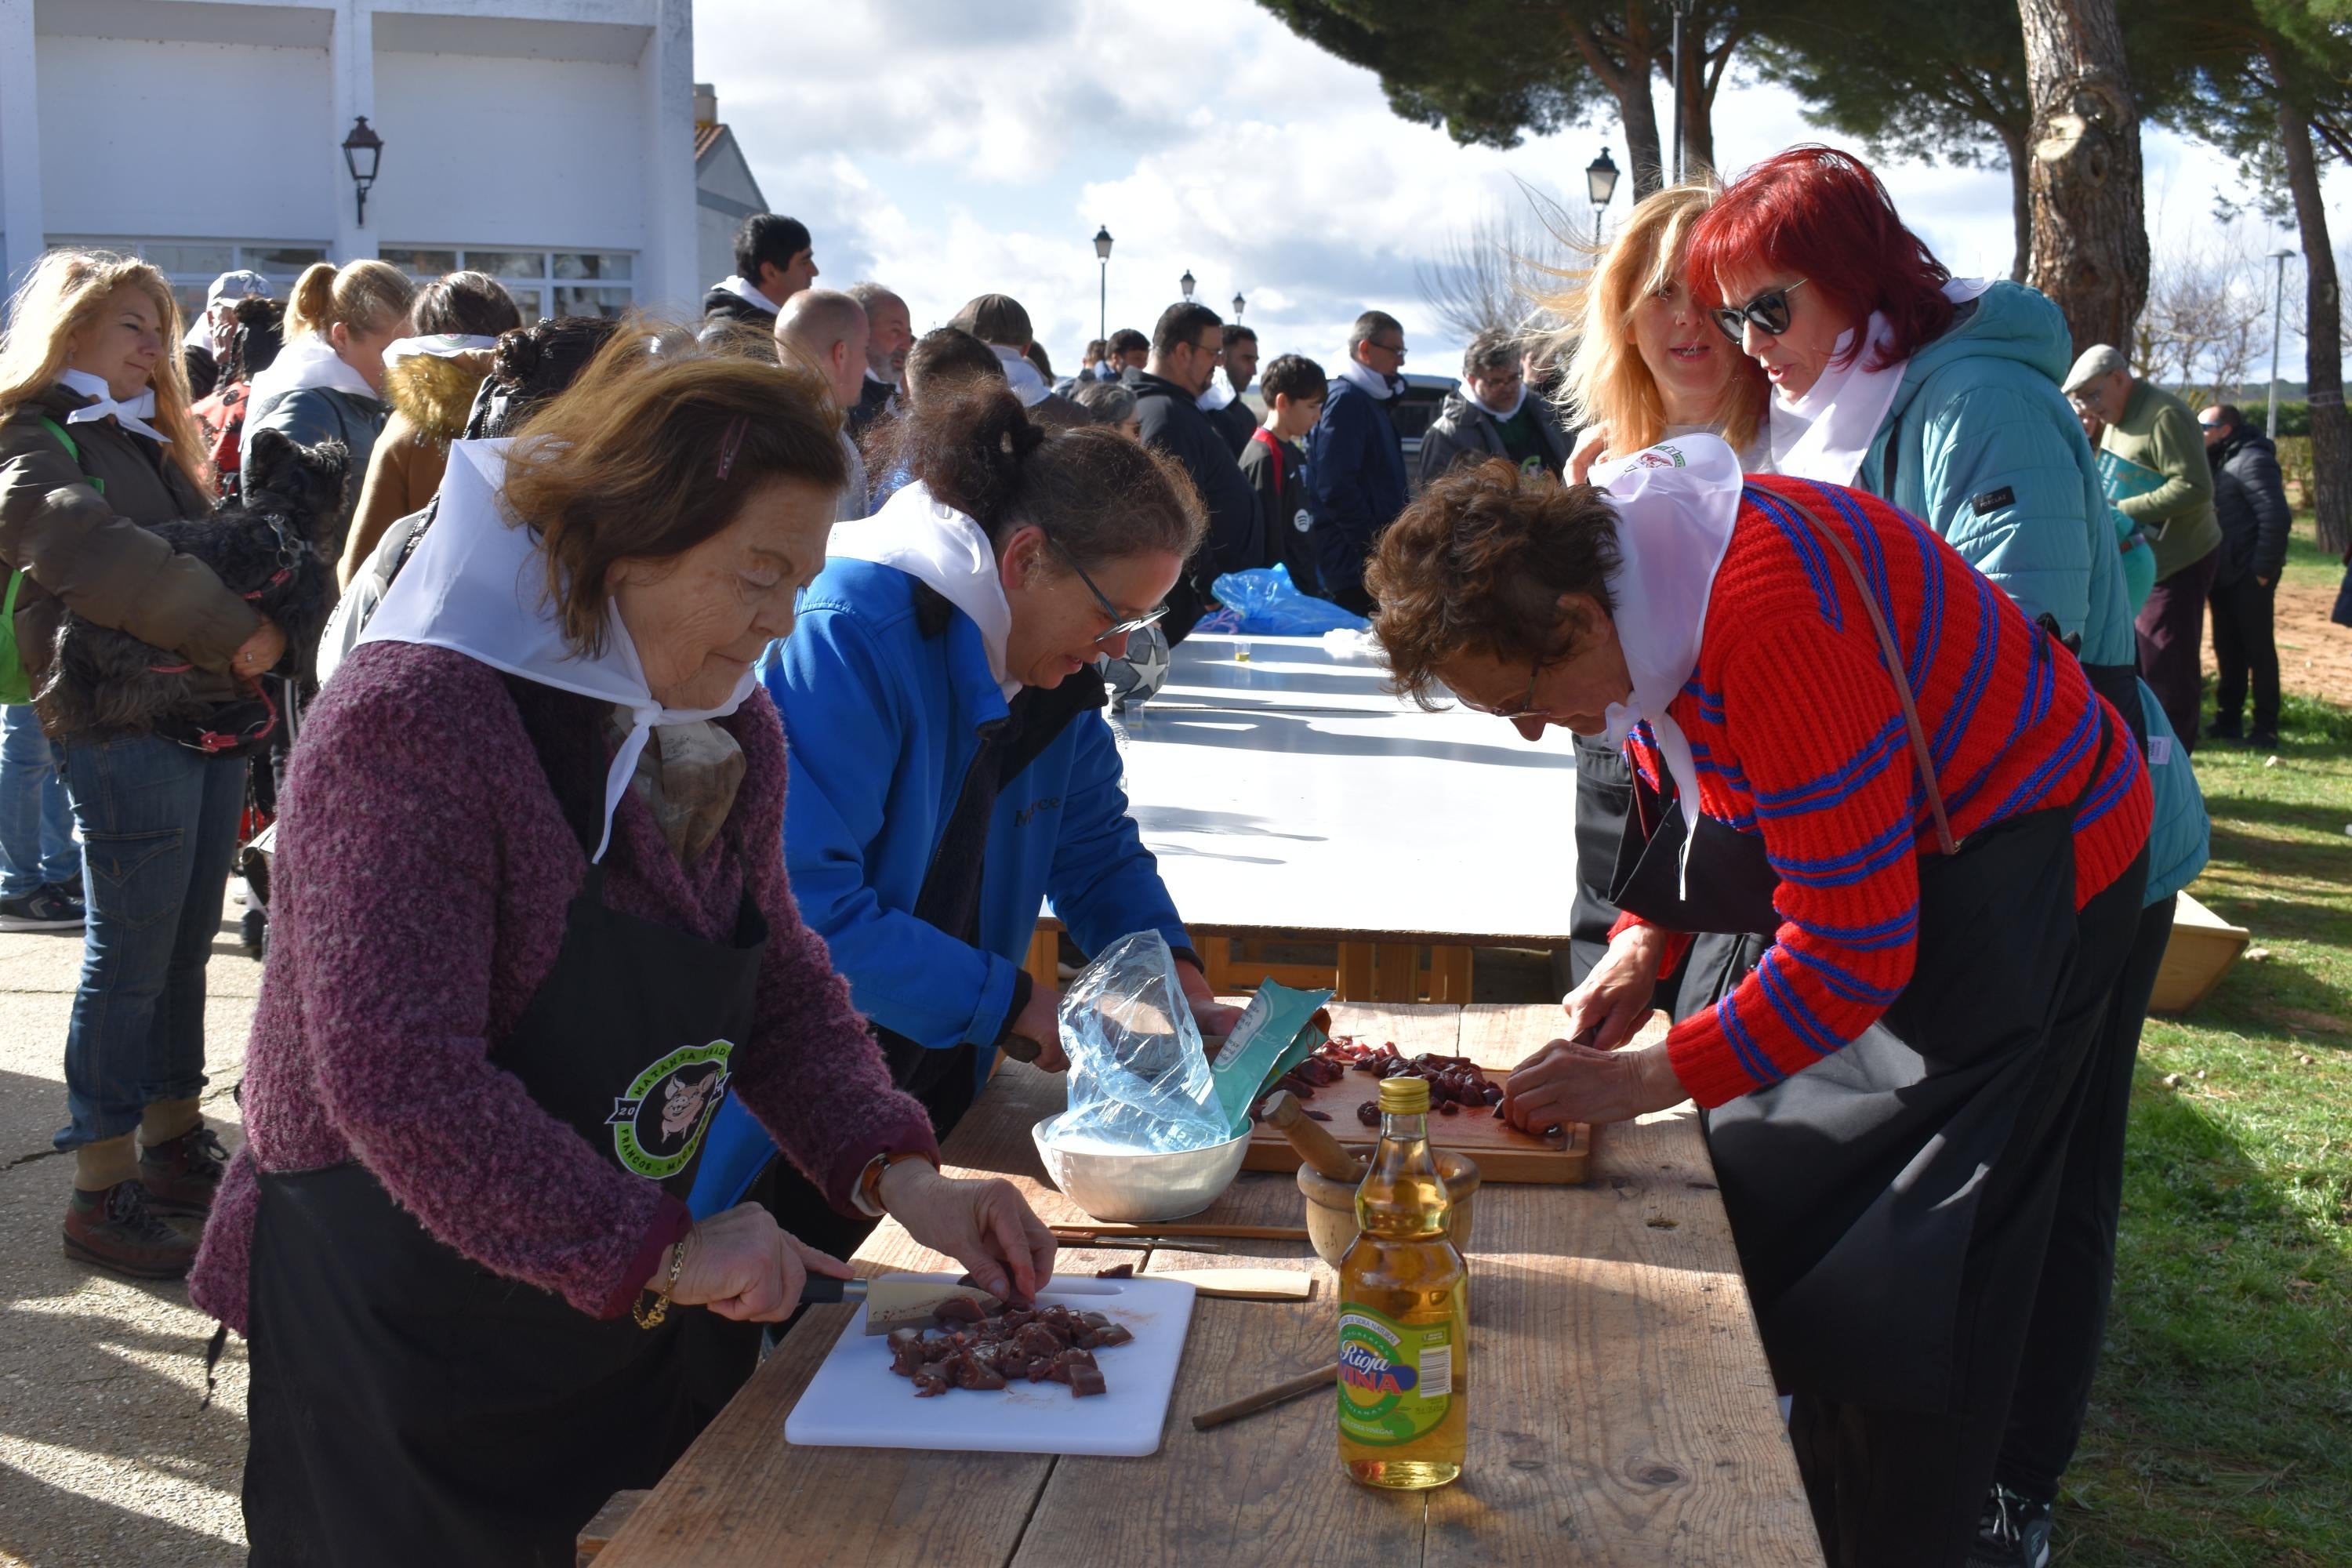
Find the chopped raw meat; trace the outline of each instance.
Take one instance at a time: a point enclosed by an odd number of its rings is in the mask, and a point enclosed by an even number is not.
[[[1134,1267],[1133,1263],[1120,1263],[1097,1271],[1096,1277],[1099,1279],[1125,1279],[1133,1278]]]
[[[1107,1385],[1101,1372],[1092,1364],[1074,1366],[1070,1369],[1068,1382],[1075,1398],[1107,1393]]]
[[[1102,1326],[1096,1331],[1097,1349],[1104,1349],[1129,1342],[1135,1338],[1131,1331],[1123,1325],[1114,1323]]]
[[[987,1315],[979,1302],[968,1297],[950,1297],[938,1304],[933,1310],[933,1320],[940,1328],[952,1328],[961,1323],[977,1323]]]
[[[911,1379],[917,1397],[937,1397],[953,1388],[981,1391],[1002,1390],[1013,1380],[1060,1382],[1072,1388],[1074,1398],[1106,1393],[1108,1384],[1090,1351],[1132,1342],[1133,1333],[1100,1311],[1078,1311],[1059,1304],[1008,1308],[992,1314],[959,1297],[933,1310],[940,1331],[929,1332],[911,1327],[893,1330],[887,1341],[893,1373]],[[1130,1277],[1133,1266],[1120,1266],[1117,1277]]]

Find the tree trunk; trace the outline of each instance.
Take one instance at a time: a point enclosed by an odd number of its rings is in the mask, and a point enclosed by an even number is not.
[[[2352,418],[2344,405],[2339,284],[2309,126],[2298,94],[2289,84],[2275,45],[2264,44],[2278,100],[2276,111],[2287,176],[2299,226],[2306,272],[2306,374],[2312,444],[2312,498],[2321,548],[2336,555],[2352,547],[2352,495],[2347,495],[2347,481],[2352,481]]]
[[[1995,128],[2005,150],[2011,186],[2013,256],[2010,279],[2022,284],[2028,278],[2032,241],[2031,187],[2032,164],[2027,150],[2027,133],[2023,129],[2002,126]]]
[[[2126,344],[2145,300],[2151,257],[2145,226],[2139,125],[2114,0],[2019,0],[2032,115],[2030,154],[2031,282],[2061,307],[2078,353],[2094,343]]]
[[[1651,52],[1644,40],[1635,38],[1624,62],[1615,59],[1586,24],[1571,21],[1568,31],[1585,64],[1617,100],[1626,143],[1628,171],[1633,178],[1633,201],[1637,202],[1660,190],[1664,183],[1664,159],[1657,118],[1651,94]]]

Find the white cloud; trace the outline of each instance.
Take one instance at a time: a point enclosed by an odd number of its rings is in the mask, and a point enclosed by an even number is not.
[[[696,76],[710,82],[772,204],[807,221],[830,280],[876,275],[908,296],[919,324],[942,321],[969,296],[997,289],[1023,300],[1058,366],[1096,332],[1098,271],[1089,241],[1100,223],[1117,237],[1108,274],[1109,325],[1149,329],[1189,268],[1202,299],[1222,312],[1238,289],[1269,353],[1290,348],[1332,361],[1350,320],[1364,308],[1387,309],[1406,323],[1416,371],[1450,373],[1458,346],[1438,332],[1413,284],[1413,263],[1481,213],[1517,200],[1513,176],[1568,197],[1568,211],[1584,214],[1582,167],[1604,142],[1627,162],[1614,121],[1531,141],[1509,152],[1458,147],[1440,132],[1391,115],[1375,77],[1307,46],[1251,0],[1191,0],[1180,6],[1100,0],[834,0],[825,6],[777,7],[769,0],[699,0]],[[2005,276],[2012,251],[2009,175],[1999,170],[1906,164],[1880,169],[1907,220],[1958,274]],[[2234,166],[2213,151],[2162,132],[2145,137],[2151,237],[2159,253],[2207,238],[2213,191],[2249,195]],[[1719,95],[1714,118],[1717,158],[1729,173],[1794,142],[1822,139],[1790,93],[1735,79]],[[2331,207],[2352,190],[2342,174],[2330,183]]]

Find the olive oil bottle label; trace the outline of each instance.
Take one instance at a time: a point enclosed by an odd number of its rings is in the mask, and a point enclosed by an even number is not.
[[[1404,1325],[1367,1306],[1350,1302],[1342,1306],[1338,1398],[1339,1426],[1344,1436],[1368,1446],[1405,1444],[1433,1430],[1444,1419],[1452,1396],[1454,1321]]]

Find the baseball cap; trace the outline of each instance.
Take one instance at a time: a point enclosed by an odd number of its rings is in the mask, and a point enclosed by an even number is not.
[[[2073,364],[2063,384],[2063,390],[2071,395],[2092,382],[2115,372],[2127,369],[2127,363],[2124,356],[2113,346],[2096,343],[2084,351]]]
[[[216,277],[208,288],[206,298],[207,305],[234,300],[251,295],[268,295],[269,289],[268,281],[255,270],[237,269],[226,272]]]

